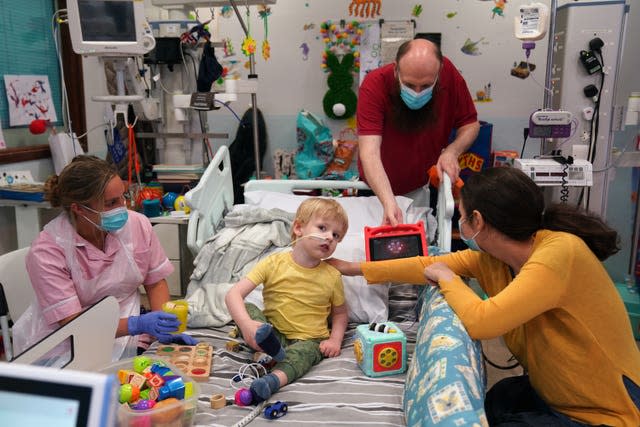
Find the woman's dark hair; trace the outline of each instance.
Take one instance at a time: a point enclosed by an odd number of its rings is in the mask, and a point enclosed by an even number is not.
[[[620,251],[618,233],[597,216],[577,207],[565,204],[553,204],[545,208],[544,198],[541,189],[521,170],[508,167],[487,168],[480,173],[471,175],[461,190],[461,198],[468,216],[475,210],[481,213],[485,221],[500,232],[517,241],[523,241],[529,238],[539,229],[568,232],[581,238],[601,261]]]
[[[110,180],[117,175],[116,171],[111,164],[97,157],[89,155],[78,155],[61,171],[60,175],[53,175],[49,177],[45,183],[44,189],[45,193],[45,199],[49,201],[53,207],[61,207],[68,212],[72,203],[87,204],[103,195],[106,187]]]

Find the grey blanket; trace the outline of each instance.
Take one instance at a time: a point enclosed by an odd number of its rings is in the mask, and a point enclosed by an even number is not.
[[[229,322],[231,318],[224,303],[224,296],[231,286],[245,275],[251,267],[271,249],[290,245],[290,232],[294,214],[278,209],[268,210],[261,208],[238,205],[224,219],[225,227],[210,238],[197,255],[194,261],[195,267],[187,291],[186,298],[189,304],[189,327],[221,326]]]

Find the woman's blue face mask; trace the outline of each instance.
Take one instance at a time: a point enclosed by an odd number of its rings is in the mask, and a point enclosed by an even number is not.
[[[403,101],[409,109],[416,110],[421,108],[425,105],[432,99],[433,90],[437,82],[437,77],[436,81],[429,87],[419,92],[414,91],[405,85],[400,81],[400,96]]]
[[[468,219],[466,218],[462,219],[458,219],[458,228],[460,235],[461,240],[473,251],[478,251],[482,252],[482,250],[479,246],[475,240],[480,231],[476,232],[472,237],[468,238],[468,239],[464,237],[462,230],[462,224]]]
[[[84,218],[86,219],[100,229],[107,232],[114,232],[120,230],[126,223],[128,219],[128,211],[126,207],[122,206],[107,211],[101,212],[97,211],[83,205],[87,209],[91,211],[100,215],[100,225],[94,223],[86,217]]]

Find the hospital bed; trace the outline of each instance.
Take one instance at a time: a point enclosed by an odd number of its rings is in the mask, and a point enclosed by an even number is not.
[[[345,291],[350,311],[350,322],[339,357],[326,359],[301,378],[285,387],[273,396],[270,402],[280,401],[288,403],[288,414],[277,422],[293,425],[345,425],[390,426],[420,423],[424,425],[486,425],[482,403],[484,395],[484,375],[479,344],[471,340],[437,289],[407,285],[367,285],[363,278],[344,277]],[[292,214],[305,196],[291,194],[294,190],[314,188],[367,188],[362,182],[261,180],[247,182],[244,194],[247,205],[233,206],[233,194],[228,150],[224,146],[217,152],[197,186],[185,196],[192,209],[188,233],[188,246],[196,255],[196,267],[220,236],[230,232],[231,216],[238,212],[278,208]],[[197,320],[194,311],[224,303],[223,294],[243,272],[239,271],[228,283],[200,283],[192,277],[187,296],[190,308],[189,333],[196,338],[215,346],[211,374],[207,382],[201,384],[195,425],[238,425],[265,426],[273,423],[252,407],[239,406],[233,403],[235,391],[243,384],[233,380],[252,361],[253,351],[242,345],[238,351],[226,349],[233,328],[228,317],[219,314],[208,318],[211,324]],[[407,336],[408,373],[373,378],[365,375],[356,362],[354,347],[355,327],[359,324],[393,320]],[[339,259],[364,260],[363,226],[378,226],[383,210],[376,197],[337,197],[349,216],[349,230],[333,256]],[[448,250],[450,242],[450,222],[453,208],[450,188],[443,183],[440,197],[450,205],[439,210],[439,246]],[[414,209],[409,199],[399,197],[398,202],[408,222],[420,219],[425,210]],[[219,394],[226,396],[227,405],[220,409],[211,409],[210,398]],[[193,300],[205,288],[223,291],[203,302]],[[432,253],[440,251],[439,247],[429,247]],[[149,351],[152,355],[157,346],[153,345]],[[417,319],[416,310],[420,310],[422,316]]]

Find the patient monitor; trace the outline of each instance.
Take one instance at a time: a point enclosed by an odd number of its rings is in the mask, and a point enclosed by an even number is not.
[[[72,45],[75,52],[82,55],[105,56],[136,56],[146,54],[155,47],[155,41],[151,28],[146,20],[144,12],[144,2],[137,0],[67,0],[67,6],[69,26]]]

